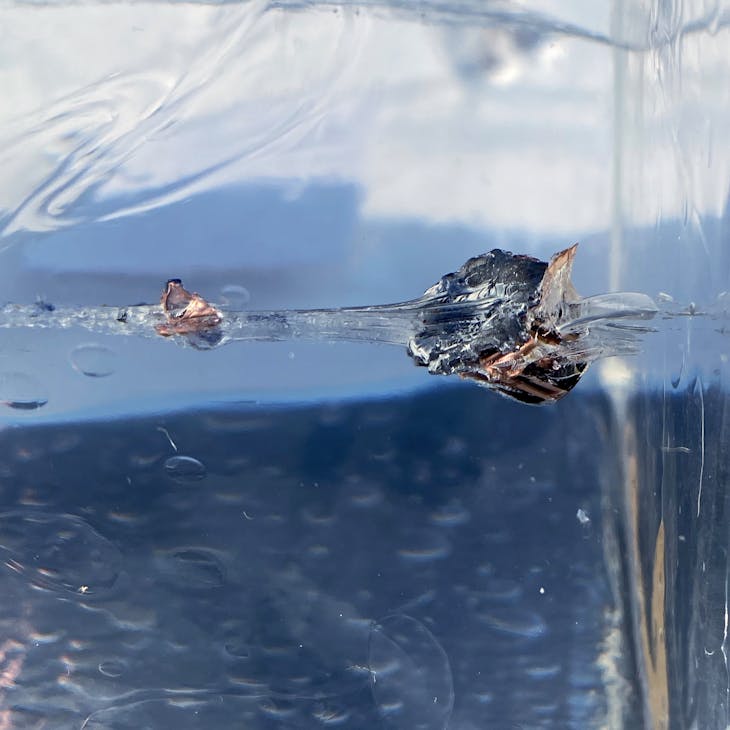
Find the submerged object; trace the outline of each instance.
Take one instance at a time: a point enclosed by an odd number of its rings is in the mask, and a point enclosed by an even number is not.
[[[651,298],[643,294],[617,293],[580,298],[569,279],[578,244],[557,253],[549,262],[496,249],[468,260],[460,269],[441,278],[419,298],[395,304],[331,309],[264,311],[240,311],[224,309],[185,289],[180,279],[167,280],[159,305],[138,305],[121,308],[7,304],[0,309],[0,327],[84,328],[98,334],[123,334],[150,337],[160,335],[199,349],[211,349],[233,341],[271,341],[297,339],[377,342],[404,346],[417,365],[426,367],[433,374],[458,375],[522,402],[536,404],[558,401],[575,386],[591,362],[600,357],[636,352],[640,335],[648,329],[625,321],[653,318],[658,309]]]

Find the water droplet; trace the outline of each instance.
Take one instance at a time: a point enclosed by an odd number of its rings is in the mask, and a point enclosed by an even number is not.
[[[238,285],[227,285],[222,288],[221,293],[221,303],[227,307],[233,310],[243,309],[250,301],[251,297],[249,292],[245,287]]]
[[[167,459],[164,464],[164,468],[168,476],[178,483],[189,483],[203,480],[207,474],[207,470],[204,464],[193,457],[181,455],[177,455]]]
[[[537,638],[544,635],[547,631],[547,627],[542,617],[531,611],[517,609],[513,606],[507,607],[490,606],[476,615],[493,630],[499,633],[528,639]]]
[[[553,664],[551,665],[541,665],[526,667],[525,672],[529,678],[539,680],[550,679],[556,676],[561,672],[562,668],[560,664]]]
[[[402,560],[414,563],[426,563],[447,558],[451,552],[451,545],[448,539],[442,534],[436,533],[432,530],[413,530],[403,537],[404,545],[396,552]]]
[[[470,513],[457,501],[441,507],[430,516],[430,521],[437,526],[448,527],[460,526],[468,522],[470,518]]]
[[[670,380],[673,389],[678,389],[682,381],[686,365],[686,350],[682,347],[681,358],[677,366],[670,369]]]
[[[83,344],[76,347],[71,353],[70,357],[71,363],[75,370],[89,377],[105,377],[111,375],[115,369],[116,354],[111,350],[105,346],[94,344]]]
[[[237,638],[234,638],[224,644],[224,649],[228,655],[237,659],[249,659],[251,652],[249,644]]]
[[[20,372],[8,372],[0,374],[0,403],[18,410],[35,410],[45,405],[48,401],[48,397],[41,383],[33,376]]]
[[[347,708],[336,706],[332,700],[326,703],[323,702],[315,708],[312,714],[313,718],[326,727],[334,727],[341,726],[349,720],[350,714]]]
[[[110,678],[117,678],[124,674],[126,667],[123,662],[115,660],[109,660],[99,663],[98,669],[101,674]]]
[[[503,578],[491,577],[485,583],[485,590],[481,593],[490,601],[508,602],[520,599],[523,594],[523,590],[521,586],[517,581]]]
[[[225,570],[221,561],[212,551],[189,548],[183,548],[172,551],[161,553],[156,557],[156,564],[163,577],[168,583],[187,590],[205,591],[222,587],[225,583]]]
[[[357,508],[363,508],[367,509],[376,507],[382,503],[384,497],[382,491],[376,486],[370,484],[366,485],[355,484],[350,486],[345,487],[345,494],[349,493],[350,504]]]
[[[372,694],[385,725],[398,730],[443,730],[448,724],[454,701],[453,680],[449,660],[443,648],[430,631],[419,621],[403,614],[395,614],[387,617],[372,627],[369,645],[369,661]]]
[[[282,723],[285,727],[291,723],[286,720],[292,721],[297,711],[296,705],[289,701],[278,699],[266,698],[259,703],[259,710],[263,715],[272,719],[278,723]]]

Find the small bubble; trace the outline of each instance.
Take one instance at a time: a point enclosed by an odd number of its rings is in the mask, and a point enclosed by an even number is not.
[[[560,664],[553,664],[551,665],[539,665],[526,667],[525,674],[530,678],[539,680],[550,679],[556,676],[560,673],[562,668]]]
[[[238,639],[233,639],[233,640],[226,642],[224,646],[225,651],[228,655],[237,659],[249,659],[251,652],[249,645]]]
[[[226,583],[225,569],[220,559],[211,551],[187,547],[168,552],[160,553],[156,560],[159,572],[166,582],[189,591],[206,591],[222,587]]]
[[[535,639],[544,635],[547,631],[547,626],[542,617],[535,613],[527,611],[520,611],[511,606],[507,607],[490,606],[478,613],[479,619],[496,632],[505,635],[527,639]]]
[[[177,455],[167,459],[164,464],[165,472],[175,481],[181,483],[189,483],[203,480],[207,474],[207,470],[204,464],[193,457],[181,455]]]
[[[110,375],[114,372],[116,355],[113,351],[106,347],[101,345],[91,344],[83,344],[76,347],[71,353],[70,358],[73,368],[84,375],[91,377],[105,377]]]
[[[98,669],[101,674],[110,678],[119,678],[125,671],[125,666],[122,662],[113,660],[101,662],[98,666]]]
[[[329,706],[323,703],[315,708],[312,714],[315,719],[325,726],[339,726],[347,722],[350,717],[350,713],[344,708]]]
[[[428,530],[414,530],[407,535],[404,540],[405,544],[397,551],[397,555],[403,560],[412,563],[427,563],[448,557],[451,553],[451,544],[443,534]]]
[[[269,717],[278,722],[283,722],[289,724],[286,720],[293,717],[296,713],[296,707],[290,702],[280,700],[276,701],[268,698],[261,701],[259,705],[259,709],[262,714]]]
[[[404,614],[396,614],[387,617],[372,626],[369,641],[368,662],[370,673],[372,695],[384,725],[390,730],[444,730],[448,725],[454,701],[453,679],[449,659],[440,643],[422,623]]]
[[[21,372],[7,372],[0,375],[0,403],[17,410],[34,410],[44,406],[49,400],[42,385],[35,377]]]
[[[523,594],[523,589],[519,582],[506,578],[491,577],[485,583],[483,594],[489,601],[508,602],[518,600]]]
[[[470,517],[470,513],[458,502],[453,502],[442,506],[430,516],[430,523],[440,526],[449,527],[462,525],[469,521]]]
[[[585,525],[591,522],[590,517],[584,509],[580,508],[577,511],[576,516],[581,525]]]
[[[238,285],[227,285],[222,288],[221,293],[221,303],[234,310],[242,309],[250,302],[251,296],[249,292],[245,287]]]
[[[115,584],[122,566],[122,555],[116,547],[81,518],[65,515],[43,514],[33,510],[6,513],[0,516],[0,532],[3,536],[2,549],[6,567],[22,576],[27,581],[38,588],[71,596],[84,601],[93,600],[108,593]]]

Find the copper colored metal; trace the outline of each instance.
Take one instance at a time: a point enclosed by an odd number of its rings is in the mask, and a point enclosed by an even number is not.
[[[159,324],[155,328],[158,334],[165,336],[198,334],[218,328],[222,321],[222,317],[219,311],[198,294],[189,292],[184,288],[180,279],[169,279],[166,284],[160,302],[167,319],[165,323]]]

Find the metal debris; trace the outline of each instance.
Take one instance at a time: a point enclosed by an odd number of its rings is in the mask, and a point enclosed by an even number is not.
[[[97,334],[159,335],[199,349],[209,349],[234,341],[272,341],[293,339],[361,341],[403,345],[415,362],[435,374],[458,375],[525,403],[538,404],[558,401],[575,386],[591,362],[600,357],[634,352],[643,327],[621,321],[649,319],[658,311],[653,301],[644,294],[619,293],[580,298],[571,282],[571,271],[577,248],[577,244],[556,254],[549,262],[496,249],[466,262],[458,271],[444,276],[419,298],[395,304],[322,310],[228,311],[185,289],[180,279],[168,279],[157,307],[148,305],[84,308],[10,304],[0,308],[0,327],[83,327]]]
[[[409,351],[416,362],[439,374],[457,373],[523,402],[534,404],[558,400],[575,386],[588,365],[586,360],[578,359],[563,345],[579,337],[575,333],[561,334],[560,325],[570,316],[569,303],[580,301],[569,279],[577,244],[555,255],[549,264],[534,258],[497,250],[469,260],[458,272],[448,275],[425,293],[424,298],[434,303],[433,316],[426,316],[425,327],[409,341]],[[474,315],[465,321],[456,318],[449,322],[443,322],[445,305],[457,305],[464,302],[474,303]]]
[[[223,319],[221,313],[198,294],[189,292],[183,287],[181,279],[169,279],[160,299],[161,307],[166,316],[166,321],[155,326],[156,333],[166,337],[177,335],[188,336],[193,343],[198,340],[208,346],[217,344],[222,337],[219,327]]]

